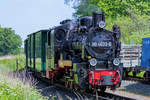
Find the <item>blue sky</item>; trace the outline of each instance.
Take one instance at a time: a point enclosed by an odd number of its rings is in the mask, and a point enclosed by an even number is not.
[[[63,20],[68,18],[71,19],[72,17],[72,13],[75,11],[71,7],[64,4],[64,0],[1,0],[0,3],[0,23],[1,27],[10,27],[14,30],[15,30],[17,34],[18,34],[22,37],[23,41],[27,36],[30,33],[37,31],[41,29],[49,29],[49,28],[60,24],[58,23]]]

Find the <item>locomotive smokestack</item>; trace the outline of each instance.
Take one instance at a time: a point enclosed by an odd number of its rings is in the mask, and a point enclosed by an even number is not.
[[[104,24],[105,23],[105,14],[102,12],[101,13],[98,13],[98,12],[93,12],[92,18],[93,17],[93,25],[94,27],[99,26],[100,28],[103,28],[103,26],[102,27],[100,27],[101,22],[104,22],[102,24]],[[104,25],[105,26],[105,25]]]

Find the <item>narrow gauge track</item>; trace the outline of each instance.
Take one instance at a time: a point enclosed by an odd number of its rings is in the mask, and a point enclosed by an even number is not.
[[[56,84],[57,87],[62,88],[64,88],[62,89],[69,91],[67,90],[72,91],[73,91],[73,93],[77,96],[78,100],[137,100],[132,98],[127,97],[114,94],[106,92],[102,93],[98,95],[99,94],[92,94],[78,91],[75,91],[71,89],[66,88],[62,85],[58,84]]]
[[[53,87],[53,90],[56,89],[55,92],[60,95],[56,95],[60,97],[57,98],[62,98],[61,96],[58,92],[59,90],[62,94],[62,92],[66,92],[67,91],[73,94],[74,95],[71,95],[75,97],[75,95],[77,99],[74,100],[137,100],[132,98],[127,97],[114,94],[105,92],[100,94],[97,94],[97,91],[96,94],[87,93],[79,91],[75,91],[75,90],[69,88],[65,88],[63,85],[59,84],[58,83],[52,86],[48,86],[49,82],[50,83],[48,79],[44,77],[43,78],[40,72],[35,72],[34,70],[34,72],[30,70],[27,70],[27,72],[31,74],[39,81],[47,85],[43,86],[43,89],[52,89]],[[65,95],[64,93],[63,95]],[[62,100],[64,99],[60,99]]]

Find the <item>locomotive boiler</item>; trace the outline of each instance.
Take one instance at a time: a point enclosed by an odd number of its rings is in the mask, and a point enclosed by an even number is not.
[[[41,58],[41,61],[45,63],[41,63],[42,68],[41,72],[43,72],[43,76],[44,76],[49,79],[51,84],[55,84],[55,82],[60,82],[66,86],[71,88],[96,91],[96,89],[100,90],[101,91],[105,91],[106,87],[111,87],[109,88],[114,89],[120,86],[122,78],[122,64],[120,63],[120,59],[119,57],[121,45],[120,40],[120,27],[116,25],[113,26],[113,31],[108,31],[110,30],[105,29],[105,14],[103,13],[94,12],[92,16],[81,17],[81,18],[74,20],[70,20],[68,19],[61,22],[59,26],[54,27],[42,34],[46,34],[45,36],[40,34],[41,38],[46,38],[45,42],[41,41],[42,43],[36,43],[36,34],[34,39],[34,37],[33,36],[33,41],[35,41],[34,45],[39,45],[43,46],[41,49],[41,56],[37,56],[36,52],[36,48],[32,58],[31,56],[31,63],[33,58],[34,68],[34,70],[37,64],[36,61],[38,62],[39,61],[38,57],[42,57]],[[29,44],[29,40],[28,38],[28,43],[26,39],[26,44]],[[29,50],[27,45],[25,45],[27,50],[25,51]],[[29,61],[28,58],[30,57],[27,57],[27,61]],[[32,49],[31,47],[30,50]]]

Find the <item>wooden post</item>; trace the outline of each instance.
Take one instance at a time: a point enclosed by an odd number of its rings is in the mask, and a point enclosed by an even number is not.
[[[18,72],[18,59],[16,59],[16,72]]]

